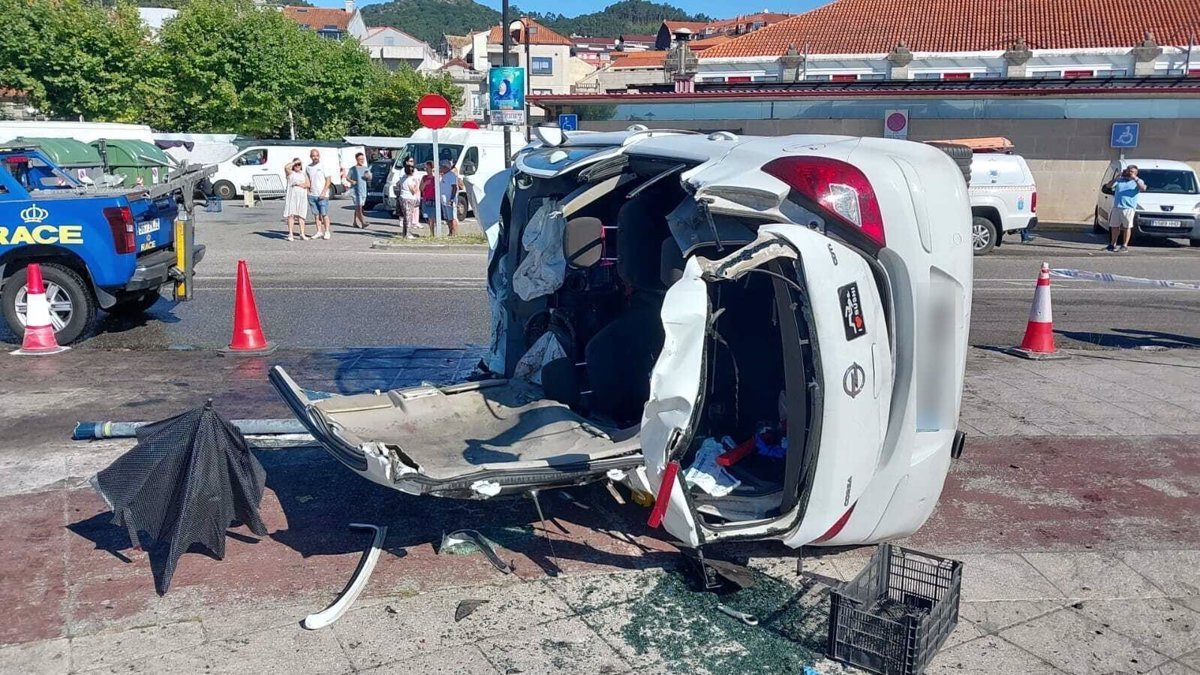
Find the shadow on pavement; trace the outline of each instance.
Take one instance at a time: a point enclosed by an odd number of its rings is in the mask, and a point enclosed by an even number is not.
[[[1145,348],[1162,348],[1166,349],[1183,348],[1200,348],[1200,337],[1187,336],[1150,330],[1123,328],[1114,328],[1111,333],[1103,333],[1056,330],[1055,333],[1069,339],[1105,347],[1130,349]]]
[[[628,546],[629,540],[610,534],[613,529],[636,537],[649,534],[641,523],[645,512],[625,513],[595,506],[611,499],[602,487],[590,486],[541,494],[540,500],[554,541],[552,554],[532,499],[512,497],[481,501],[412,496],[362,479],[318,449],[257,453],[267,472],[267,487],[274,492],[286,517],[288,529],[273,532],[269,537],[306,557],[344,554],[362,551],[361,539],[346,535],[347,522],[383,523],[389,526],[386,550],[402,557],[410,547],[429,545],[437,550],[443,535],[461,529],[475,529],[503,549],[525,557],[552,576],[560,569],[554,558],[627,569],[674,566],[679,557],[671,552],[633,545],[637,553],[629,555],[594,546],[591,541],[612,538]]]

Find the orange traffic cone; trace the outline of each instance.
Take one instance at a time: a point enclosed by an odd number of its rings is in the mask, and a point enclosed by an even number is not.
[[[1034,298],[1025,334],[1020,346],[1007,351],[1012,354],[1033,360],[1066,359],[1068,355],[1057,352],[1054,339],[1052,313],[1049,265],[1043,262],[1037,281]]]
[[[262,355],[272,353],[277,346],[265,340],[245,260],[238,260],[232,340],[228,347],[220,350],[222,354],[235,355]]]
[[[11,353],[18,355],[46,355],[60,353],[70,348],[58,345],[50,316],[50,306],[47,298],[39,263],[31,263],[27,266],[26,295],[26,323],[21,348]]]

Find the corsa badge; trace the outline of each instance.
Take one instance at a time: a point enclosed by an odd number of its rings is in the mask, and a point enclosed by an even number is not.
[[[840,303],[846,340],[850,341],[865,335],[867,331],[863,314],[859,290],[857,283],[851,283],[838,289]]]

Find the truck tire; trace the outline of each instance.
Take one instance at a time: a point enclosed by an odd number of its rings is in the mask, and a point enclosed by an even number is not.
[[[953,159],[963,174],[965,180],[969,185],[971,177],[971,165],[973,158],[973,152],[970,147],[963,145],[950,143],[930,142],[928,144],[941,150]]]
[[[64,345],[72,343],[92,327],[96,317],[97,302],[90,287],[77,272],[67,267],[53,263],[42,263],[41,267],[48,298],[51,304],[51,319],[54,324],[58,343]],[[27,270],[23,267],[5,280],[3,291],[0,295],[0,306],[9,329],[19,338],[24,332],[24,318],[26,297],[25,288]]]
[[[133,294],[119,298],[116,304],[106,310],[110,314],[121,316],[132,316],[142,314],[151,308],[161,297],[160,291],[156,290]]]
[[[1107,230],[1101,225],[1099,210],[1097,209],[1094,214],[1093,229],[1094,234],[1106,234]]]
[[[228,181],[222,180],[213,184],[212,192],[218,197],[223,200],[232,200],[236,198],[237,194],[235,186]]]
[[[980,256],[991,252],[997,243],[998,234],[998,230],[995,224],[988,218],[981,216],[974,216],[972,223],[972,242],[974,255]]]

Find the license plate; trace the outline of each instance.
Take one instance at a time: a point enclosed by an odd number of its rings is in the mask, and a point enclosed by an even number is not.
[[[137,235],[143,235],[152,233],[160,230],[161,225],[158,219],[148,221],[138,224],[136,231]]]
[[[1184,222],[1177,220],[1171,220],[1151,219],[1148,224],[1152,227],[1169,228],[1183,228],[1189,225]]]

